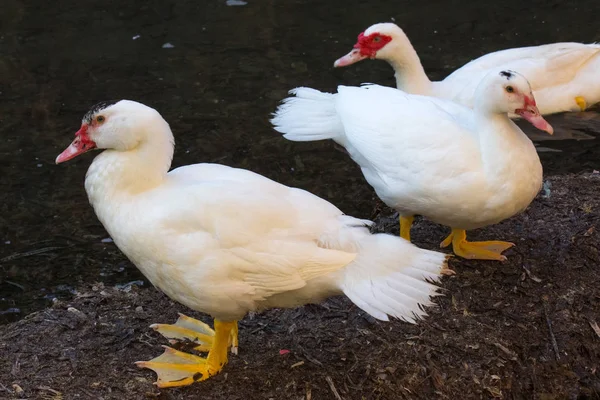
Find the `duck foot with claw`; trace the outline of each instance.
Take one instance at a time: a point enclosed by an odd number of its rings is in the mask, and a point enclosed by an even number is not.
[[[461,229],[453,229],[450,234],[439,246],[443,248],[452,244],[454,253],[459,256],[468,259],[491,260],[504,261],[508,258],[500,253],[514,246],[512,242],[494,241],[468,242],[466,239],[466,231]]]
[[[213,343],[215,332],[211,327],[203,322],[179,313],[179,317],[175,324],[154,324],[149,327],[155,330],[168,339],[170,344],[175,344],[180,342],[189,341],[197,345],[194,350],[202,352],[208,352]],[[238,355],[238,326],[236,321],[230,335],[228,346],[231,346],[231,353]]]
[[[237,321],[225,322],[214,320],[214,334],[211,338],[212,344],[202,343],[202,349],[208,349],[208,356],[204,358],[176,350],[164,345],[165,350],[163,354],[149,361],[140,361],[135,364],[142,368],[152,369],[158,375],[156,385],[160,388],[186,386],[196,382],[205,380],[219,373],[227,361],[227,350],[233,335],[237,338]],[[183,328],[182,317],[193,319],[181,315],[179,320],[173,325],[158,325],[158,330],[161,334],[170,333],[178,333],[177,338],[189,338],[188,332],[182,332]],[[177,328],[169,331],[160,328],[169,326]]]

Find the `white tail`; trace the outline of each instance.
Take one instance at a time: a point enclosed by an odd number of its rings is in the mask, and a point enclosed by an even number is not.
[[[343,270],[342,290],[356,305],[377,319],[386,321],[391,316],[413,323],[418,319],[427,315],[422,307],[434,305],[429,298],[436,295],[439,287],[431,283],[438,281],[441,275],[455,273],[447,267],[448,256],[439,252],[422,249],[399,237],[386,234],[366,234],[359,241],[359,253],[356,259]]]
[[[335,139],[336,137],[344,135],[344,129],[335,107],[335,94],[321,92],[312,88],[300,87],[292,90],[289,93],[296,96],[284,99],[271,120],[275,130],[283,134],[286,139],[294,141],[312,141],[328,139]]]

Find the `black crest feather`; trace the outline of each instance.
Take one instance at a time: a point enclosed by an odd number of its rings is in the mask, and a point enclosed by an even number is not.
[[[84,122],[88,123],[88,124],[92,122],[92,119],[96,113],[110,106],[115,104],[121,100],[110,100],[108,101],[103,101],[98,103],[91,107],[89,111],[84,115],[83,120]]]

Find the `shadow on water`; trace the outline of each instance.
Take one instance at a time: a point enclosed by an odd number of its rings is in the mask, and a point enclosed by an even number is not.
[[[560,41],[599,41],[595,12],[581,12],[598,8],[595,1],[583,1],[572,7],[561,1],[506,1],[498,3],[455,1],[450,8],[447,2],[345,1],[249,1],[247,5],[230,7],[223,1],[60,1],[49,8],[44,1],[4,0],[0,19],[2,26],[0,68],[1,195],[0,210],[0,318],[12,321],[48,304],[55,297],[70,297],[79,283],[101,281],[112,284],[143,280],[141,274],[123,258],[96,219],[81,184],[92,156],[88,155],[66,165],[54,166],[54,158],[69,142],[87,108],[98,101],[117,98],[135,99],[158,109],[172,127],[177,139],[174,166],[198,162],[216,162],[250,169],[286,184],[302,187],[333,202],[346,212],[367,218],[373,214],[374,196],[355,165],[329,142],[293,143],[282,139],[269,126],[268,117],[290,88],[303,85],[331,91],[339,84],[378,83],[392,86],[394,82],[390,68],[382,62],[363,62],[349,68],[334,70],[331,63],[350,49],[358,33],[373,23],[393,19],[406,30],[432,79],[440,79],[473,58],[498,49]],[[547,175],[599,169],[598,114],[556,117],[565,130],[594,140],[539,142]],[[577,30],[565,25],[565,21],[576,21]]]

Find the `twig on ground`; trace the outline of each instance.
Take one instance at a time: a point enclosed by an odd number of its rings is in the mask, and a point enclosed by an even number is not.
[[[73,247],[71,246],[55,246],[51,247],[47,247],[26,252],[20,253],[16,253],[0,259],[0,262],[5,262],[21,258],[27,257],[44,253],[56,250],[63,249],[69,247]]]
[[[323,367],[323,363],[315,359],[308,354],[304,348],[300,347],[299,348],[300,352],[307,360],[316,365]]]
[[[339,394],[335,386],[331,377],[330,376],[326,376],[326,380],[329,385],[332,392],[337,400],[342,400],[342,398]]]
[[[18,288],[22,290],[23,291],[25,291],[25,287],[22,285],[18,284],[18,283],[7,280],[5,280],[5,282]]]
[[[535,282],[538,283],[542,282],[542,279],[539,278],[533,275],[529,268],[527,268],[524,264],[522,267],[525,271],[528,277]]]
[[[560,356],[558,347],[557,342],[555,336],[553,332],[552,325],[549,315],[547,307],[546,300],[544,300],[543,306],[547,324],[553,348],[557,361],[560,360]]]
[[[591,327],[598,337],[600,338],[600,328],[597,322],[593,321],[589,320],[591,321],[588,321]]]

